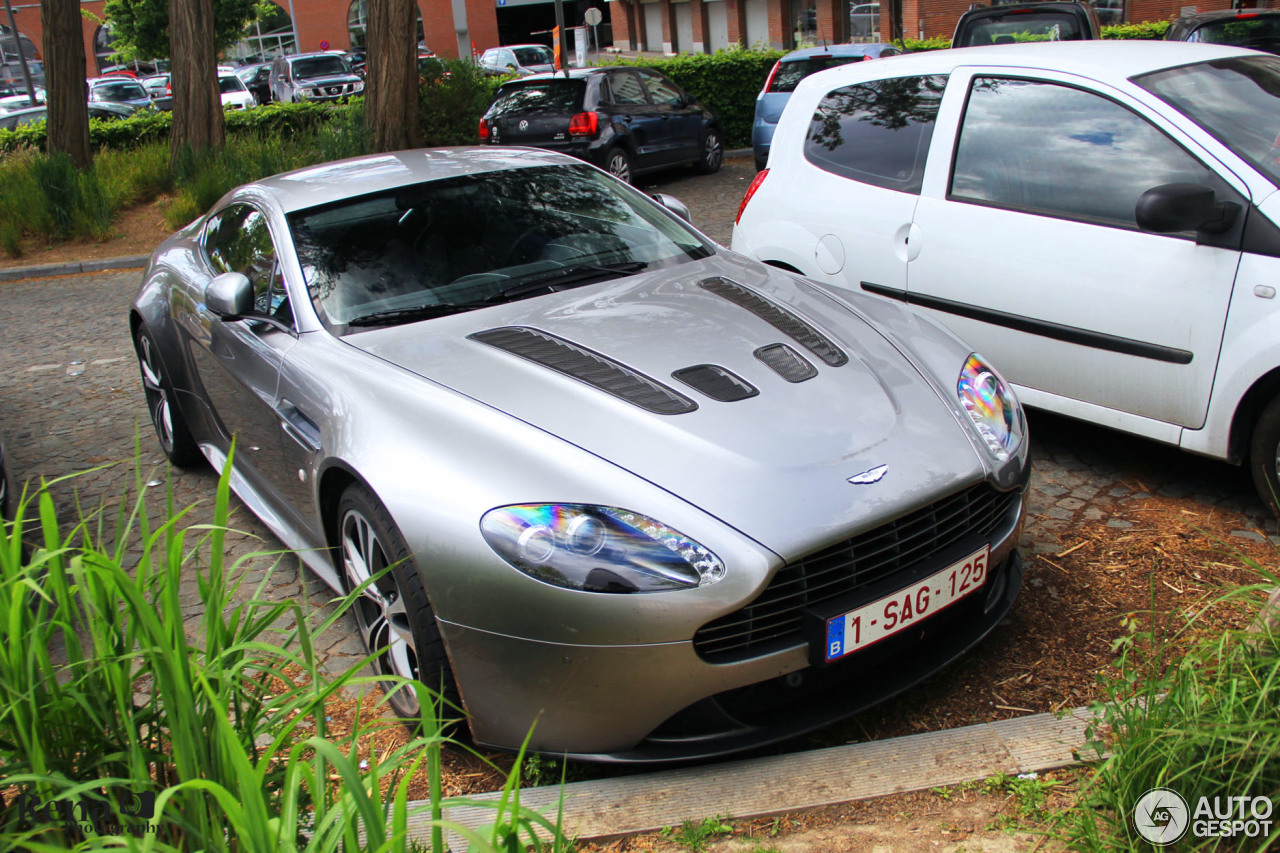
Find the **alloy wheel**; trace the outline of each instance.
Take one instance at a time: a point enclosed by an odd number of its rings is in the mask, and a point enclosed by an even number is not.
[[[368,651],[380,653],[373,663],[381,674],[417,679],[419,674],[409,617],[392,572],[387,572],[364,588],[354,607],[357,624]],[[388,564],[385,547],[367,518],[357,510],[348,510],[341,520],[341,543],[344,574],[350,589],[356,588],[384,570]],[[397,711],[404,717],[417,716],[419,709],[416,694],[408,687],[395,692]]]
[[[163,449],[168,452],[172,449],[174,442],[173,415],[164,385],[159,359],[150,336],[142,333],[138,340],[140,365],[144,383],[145,395],[150,415]]]

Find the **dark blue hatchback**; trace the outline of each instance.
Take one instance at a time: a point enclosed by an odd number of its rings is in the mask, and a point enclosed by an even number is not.
[[[503,84],[479,125],[479,137],[482,144],[533,146],[572,155],[591,163],[629,182],[636,174],[689,163],[704,174],[718,171],[723,157],[723,140],[717,117],[668,78],[652,69],[629,67],[606,67],[537,74]]]

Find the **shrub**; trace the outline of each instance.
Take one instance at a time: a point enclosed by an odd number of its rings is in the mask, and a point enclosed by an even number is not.
[[[493,101],[498,87],[505,80],[484,73],[478,66],[468,61],[444,60],[436,63],[429,63],[423,70],[419,92],[419,114],[425,145],[432,146],[472,145],[478,142],[477,131],[479,120]]]
[[[1166,20],[1102,26],[1102,39],[1162,40],[1165,36],[1171,22]]]

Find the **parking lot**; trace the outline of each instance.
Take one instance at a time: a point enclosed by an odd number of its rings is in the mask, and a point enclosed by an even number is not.
[[[162,507],[166,469],[149,423],[125,317],[139,280],[139,271],[75,275],[0,283],[0,328],[4,328],[4,345],[0,353],[0,420],[17,480],[48,480],[86,471],[54,489],[66,523],[77,503],[84,513],[100,506],[106,509],[105,527],[111,530],[116,506],[134,491],[135,446],[154,509]],[[1032,414],[1033,471],[1024,546],[1029,556],[1061,550],[1064,535],[1082,520],[1103,521],[1122,531],[1129,522],[1111,518],[1125,503],[1151,494],[1182,498],[1240,513],[1239,536],[1256,536],[1255,529],[1275,535],[1276,527],[1256,496],[1246,471],[1115,433],[1047,415]],[[643,189],[670,193],[690,204],[695,224],[725,244],[743,190],[754,173],[749,157],[736,157],[716,176],[700,177],[682,171],[642,182]],[[276,564],[269,587],[273,596],[306,596],[319,606],[332,595],[288,556],[255,558],[245,566],[251,583]],[[210,519],[217,475],[205,467],[171,476],[177,506],[198,505],[190,517],[193,522]],[[279,550],[280,545],[252,515],[238,505],[231,524],[240,532],[229,538],[231,558],[238,559],[255,552]],[[322,640],[329,665],[338,671],[361,656],[355,629]],[[183,591],[192,631],[201,617],[195,586]]]

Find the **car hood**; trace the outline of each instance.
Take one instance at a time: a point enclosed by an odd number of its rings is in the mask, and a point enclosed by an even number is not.
[[[984,466],[954,411],[891,342],[853,312],[819,291],[759,265],[727,262],[716,256],[679,267],[424,322],[346,335],[344,342],[480,401],[613,463],[691,502],[788,559],[851,534],[863,518],[882,520],[982,478]],[[555,340],[599,355],[670,389],[697,407],[682,414],[659,414],[556,369],[581,358]],[[793,312],[846,353],[847,363],[832,367],[775,324],[703,283],[726,280]],[[672,376],[675,371],[708,363],[730,371],[758,390],[754,396],[724,403]],[[759,348],[784,342],[816,368],[817,375],[805,381],[789,382],[754,355]],[[521,495],[511,501],[574,501],[575,495]],[[628,386],[616,372],[603,381]],[[880,480],[866,474],[888,465]],[[506,346],[529,347],[521,356]],[[876,481],[855,485],[850,478]]]

